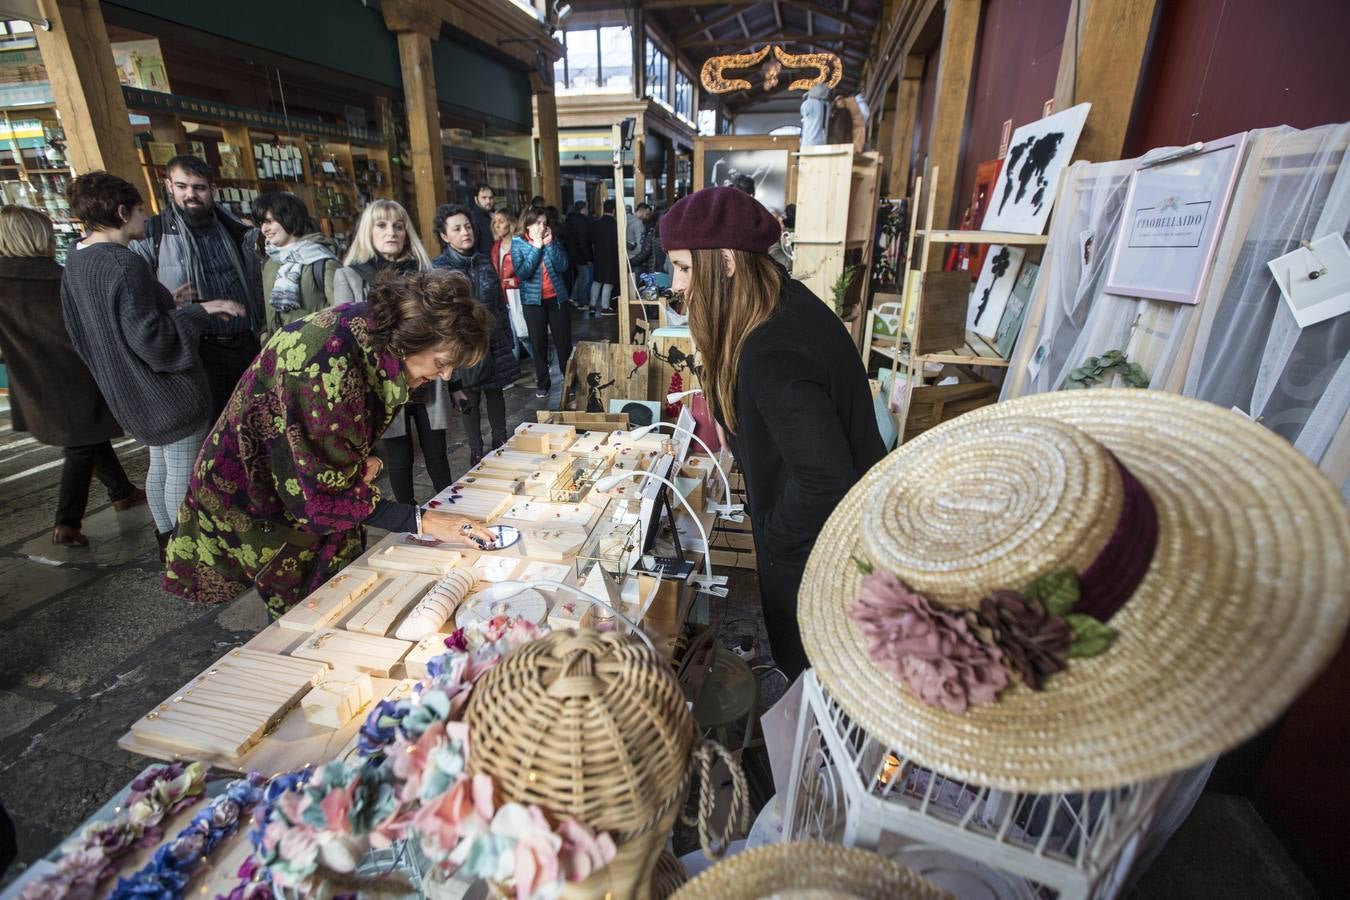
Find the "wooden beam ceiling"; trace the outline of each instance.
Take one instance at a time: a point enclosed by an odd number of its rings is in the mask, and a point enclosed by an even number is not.
[[[680,41],[681,50],[698,49],[717,49],[729,51],[768,43],[777,44],[796,43],[819,46],[834,45],[865,44],[870,36],[864,33],[834,34],[790,34],[771,33],[754,37],[714,40]]]

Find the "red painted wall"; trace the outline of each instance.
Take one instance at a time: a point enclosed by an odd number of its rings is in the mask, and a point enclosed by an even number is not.
[[[1003,123],[1012,118],[1013,129],[1041,117],[1044,102],[1053,97],[1070,0],[987,0],[984,9],[962,157],[962,163],[952,225],[956,226],[969,203],[978,164],[997,157]]]
[[[1272,0],[1164,0],[1146,71],[1146,78],[1125,148],[1126,159],[1156,147],[1214,139],[1250,129],[1283,124],[1301,128],[1350,120],[1350,67],[1347,63],[1347,41],[1350,37],[1350,3],[1345,0],[1299,0],[1285,3]]]

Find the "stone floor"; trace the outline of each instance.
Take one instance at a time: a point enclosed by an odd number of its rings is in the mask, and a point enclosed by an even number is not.
[[[7,407],[0,414],[0,799],[18,826],[19,860],[0,879],[2,885],[48,851],[146,764],[146,760],[118,749],[116,740],[149,703],[167,695],[229,648],[246,640],[267,624],[265,613],[255,593],[219,607],[190,606],[161,592],[151,517],[145,507],[121,513],[113,511],[99,485],[94,488],[84,529],[92,544],[86,549],[59,549],[48,540],[60,473],[60,453],[10,429]],[[1317,896],[1251,806],[1242,797],[1209,792],[1131,896],[1146,898],[1199,897],[1313,897]],[[732,579],[733,596],[721,611],[720,639],[728,644],[744,633],[765,645],[752,573],[736,572]],[[558,406],[561,378],[555,374],[553,396],[537,401],[529,378],[507,392],[509,424],[534,419],[534,409]],[[144,448],[127,439],[117,448],[133,481],[143,480],[148,459]],[[577,321],[577,339],[614,339],[614,319]],[[468,468],[462,430],[451,427],[451,470],[457,474]],[[429,496],[432,488],[423,475],[418,494]]]

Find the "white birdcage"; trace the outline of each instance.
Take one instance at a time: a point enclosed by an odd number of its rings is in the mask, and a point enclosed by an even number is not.
[[[821,686],[812,670],[805,674],[786,805],[784,840],[820,840],[878,850],[910,866],[962,898],[1111,898],[1119,893],[1137,864],[1146,863],[1189,811],[1208,777],[1209,765],[1140,784],[1083,793],[1026,794],[1003,791],[955,780],[923,767],[866,733]]]

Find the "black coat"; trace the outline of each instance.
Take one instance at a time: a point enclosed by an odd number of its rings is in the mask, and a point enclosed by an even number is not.
[[[796,630],[796,600],[806,560],[827,519],[854,484],[885,454],[863,365],[856,347],[836,314],[800,282],[786,278],[778,310],[746,339],[739,362],[736,396],[737,430],[727,438],[744,476],[768,631],[776,662],[792,675],[806,665]]]
[[[458,372],[456,377],[465,390],[504,389],[520,377],[520,365],[513,352],[513,342],[507,323],[508,311],[497,274],[488,256],[475,252],[472,257],[467,257],[447,246],[432,262],[433,268],[458,271],[468,276],[474,285],[476,295],[496,320],[491,337],[489,352],[478,365]]]
[[[586,265],[592,263],[591,240],[590,232],[591,226],[590,220],[582,213],[574,211],[567,215],[564,221],[563,237],[565,249],[574,266]]]
[[[0,347],[8,373],[12,426],[14,431],[28,431],[43,444],[64,447],[98,444],[123,434],[90,372],[73,347],[67,332],[59,293],[63,270],[53,259],[0,257]]]
[[[652,225],[644,231],[637,251],[630,256],[630,263],[635,275],[663,273],[666,271],[666,254],[661,242],[658,228]]]
[[[589,231],[591,256],[593,263],[593,280],[597,283],[618,286],[620,276],[617,223],[614,215],[606,214],[590,223]]]
[[[491,214],[483,209],[475,202],[471,202],[468,207],[470,212],[470,221],[475,235],[475,251],[489,257],[494,241],[491,228]]]

